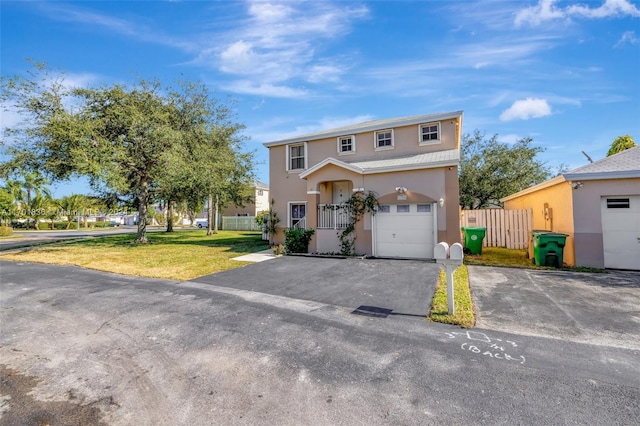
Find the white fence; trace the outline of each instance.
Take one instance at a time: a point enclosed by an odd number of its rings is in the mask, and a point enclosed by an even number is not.
[[[255,216],[228,216],[230,217],[222,216],[221,230],[226,230],[253,231],[262,231],[262,228],[257,224]]]
[[[342,205],[332,204],[320,204],[318,207],[318,229],[345,229],[349,223],[350,217],[348,208]]]
[[[483,247],[504,247],[512,249],[527,249],[529,241],[529,235],[532,228],[532,209],[519,210],[487,209],[485,210],[463,210],[460,222],[462,227],[486,227],[486,233],[483,243]]]

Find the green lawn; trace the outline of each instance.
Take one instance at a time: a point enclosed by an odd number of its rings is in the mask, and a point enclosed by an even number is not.
[[[439,274],[436,291],[433,298],[429,316],[429,321],[458,325],[469,329],[475,325],[475,319],[469,284],[468,273],[466,266],[462,265],[456,269],[453,276],[454,280],[454,315],[448,315],[447,279],[444,267]]]
[[[527,249],[511,249],[495,247],[482,247],[482,254],[478,255],[469,254],[464,256],[464,264],[469,265],[492,266],[521,268],[545,270],[557,270],[557,268],[550,266],[538,266],[533,263],[531,258],[527,258]],[[559,269],[579,272],[604,272],[603,269],[584,267],[565,267]]]
[[[64,265],[72,265],[120,274],[180,280],[187,280],[211,273],[243,266],[248,263],[230,259],[246,254],[268,249],[268,243],[261,240],[261,233],[248,231],[220,231],[217,235],[206,236],[206,230],[185,230],[171,233],[159,232],[148,232],[149,244],[133,244],[135,234],[124,234],[100,237],[66,244],[25,249],[19,252],[0,255],[2,259]]]

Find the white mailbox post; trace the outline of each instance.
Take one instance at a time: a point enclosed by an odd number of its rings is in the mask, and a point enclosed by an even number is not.
[[[455,243],[450,247],[446,242],[439,242],[434,249],[434,256],[437,262],[443,264],[445,267],[447,279],[447,288],[448,312],[450,315],[455,313],[454,298],[453,273],[463,262],[463,246],[459,243]]]

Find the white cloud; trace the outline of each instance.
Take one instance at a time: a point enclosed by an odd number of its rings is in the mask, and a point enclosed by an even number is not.
[[[225,41],[220,48],[203,49],[195,62],[214,67],[230,75],[241,75],[253,80],[253,86],[265,86],[278,85],[291,80],[304,80],[316,84],[338,81],[346,69],[333,64],[340,62],[322,56],[317,52],[322,49],[323,41],[342,36],[351,31],[354,20],[363,19],[368,15],[368,8],[343,3],[315,2],[285,3],[249,2],[247,10],[248,18],[237,23],[232,31],[222,35],[221,39]]]
[[[338,81],[340,76],[344,73],[344,69],[341,67],[333,65],[313,65],[308,69],[308,73],[306,78],[308,82],[315,83],[330,82],[334,82]]]
[[[507,134],[505,135],[500,135],[498,136],[498,140],[503,143],[512,144],[514,144],[523,138],[515,134]]]
[[[516,15],[515,20],[515,25],[519,26],[523,23],[527,22],[534,26],[549,20],[565,18],[565,13],[561,10],[555,7],[556,0],[540,0],[538,4],[519,11]]]
[[[569,19],[573,17],[581,17],[593,19],[628,16],[635,17],[640,17],[640,10],[632,3],[628,0],[606,0],[598,7],[594,8],[579,4],[568,6],[564,8],[556,6],[558,0],[539,0],[538,4],[534,6],[528,7],[517,12],[514,22],[517,27],[525,23],[535,26],[547,21],[565,19]]]
[[[582,16],[594,19],[621,16],[625,16],[640,17],[640,10],[633,4],[626,0],[606,0],[600,7],[592,8],[582,5],[574,5],[567,7],[566,12],[570,15]]]
[[[519,119],[522,120],[526,120],[532,118],[538,118],[550,115],[552,114],[551,107],[545,99],[531,98],[527,98],[523,100],[517,100],[511,106],[500,115],[500,121],[510,121]]]
[[[235,93],[281,98],[300,98],[309,94],[308,90],[304,89],[298,89],[290,87],[268,83],[263,83],[246,80],[237,80],[222,86],[224,89]]]
[[[615,48],[619,47],[625,44],[636,44],[640,43],[640,40],[636,35],[634,31],[628,31],[624,32],[620,39],[614,46]]]
[[[192,51],[196,48],[195,44],[155,30],[139,22],[114,17],[82,8],[57,2],[44,2],[39,4],[44,13],[50,18],[64,22],[72,22],[90,26],[94,28],[104,28],[113,33],[137,38],[142,41],[149,42],[179,48],[188,51]]]

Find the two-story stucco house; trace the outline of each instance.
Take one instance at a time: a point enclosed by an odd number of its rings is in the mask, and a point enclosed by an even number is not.
[[[459,153],[463,112],[451,112],[371,121],[267,143],[270,161],[270,195],[275,201],[274,208],[281,220],[276,242],[284,243],[284,229],[288,227],[302,227],[315,229],[309,251],[321,253],[340,252],[338,234],[346,224],[346,214],[339,206],[355,192],[375,193],[380,206],[375,216],[368,214],[356,224],[355,253],[380,257],[433,258],[434,245],[443,240],[451,244],[460,240],[458,178]]]

